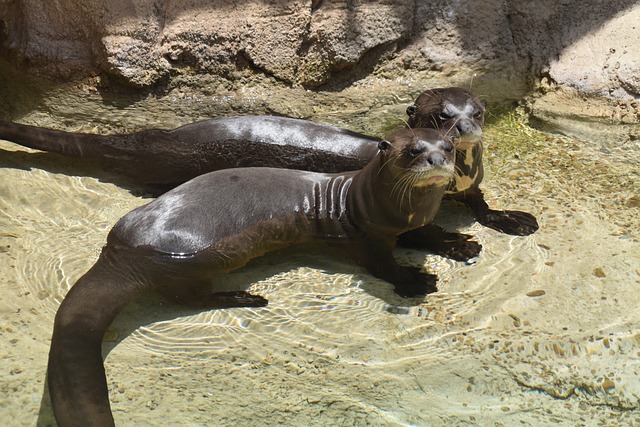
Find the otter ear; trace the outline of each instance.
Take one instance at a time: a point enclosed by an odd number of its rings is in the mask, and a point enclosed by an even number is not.
[[[414,115],[417,109],[416,105],[415,104],[410,106],[406,108],[406,114],[411,117]]]
[[[482,100],[481,103],[485,109],[488,105],[488,102],[486,100]]]
[[[391,143],[387,140],[381,140],[378,144],[378,148],[380,151],[384,151],[388,149],[391,145]]]

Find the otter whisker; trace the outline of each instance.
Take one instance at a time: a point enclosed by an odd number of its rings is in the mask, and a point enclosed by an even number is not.
[[[448,132],[452,132],[451,131],[457,124],[460,120],[460,118],[456,118],[456,119],[446,132],[448,134],[450,133]]]
[[[411,129],[412,129],[408,122],[408,121],[403,118],[401,118],[401,121],[405,124],[406,128]],[[412,131],[413,135],[414,137],[415,135],[414,131],[413,133]]]
[[[392,190],[391,194],[397,193],[397,198],[398,202],[401,202],[404,198],[405,193],[406,193],[408,183],[412,177],[405,174],[404,173],[396,182]]]
[[[393,158],[389,158],[388,160],[383,163],[377,173],[379,175],[384,168],[385,168],[387,164],[393,160]]]
[[[403,175],[395,182],[393,188],[392,186],[391,194],[393,197],[394,193],[397,193],[398,199],[399,200],[401,200],[401,191],[404,184],[405,176]]]

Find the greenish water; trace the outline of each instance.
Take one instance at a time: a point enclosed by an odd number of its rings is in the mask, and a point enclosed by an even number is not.
[[[474,264],[461,264],[419,251],[396,250],[401,262],[425,266],[440,276],[439,290],[419,305],[391,310],[383,298],[402,307],[390,286],[369,276],[363,269],[313,246],[302,252],[282,251],[232,275],[230,279],[254,284],[252,289],[270,299],[269,307],[198,312],[165,303],[161,297],[150,296],[132,303],[116,321],[105,338],[106,367],[113,411],[118,425],[396,425],[484,426],[489,425],[632,425],[640,422],[640,266],[639,149],[626,149],[624,158],[595,143],[570,139],[530,129],[522,112],[500,107],[489,118],[485,136],[487,174],[483,187],[492,208],[525,210],[537,216],[541,230],[528,237],[507,236],[474,223],[468,210],[447,202],[437,222],[475,235],[485,249]],[[0,419],[14,426],[53,423],[45,398],[44,379],[53,317],[68,288],[95,262],[110,227],[125,213],[149,200],[90,176],[93,171],[76,160],[41,154],[0,140],[0,349]],[[132,99],[88,86],[47,89],[11,89],[32,101],[3,103],[5,116],[26,123],[87,132],[123,132],[148,127],[169,128],[216,115],[271,112],[320,121],[376,135],[402,124],[404,110],[417,91],[442,84],[438,81],[395,82],[386,92],[374,83],[335,93],[313,93],[295,89],[267,90],[257,86],[238,91],[182,92],[176,88],[160,98],[150,95]]]

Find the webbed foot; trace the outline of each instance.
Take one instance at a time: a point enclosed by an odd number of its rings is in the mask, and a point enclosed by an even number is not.
[[[504,211],[490,210],[484,215],[478,217],[478,222],[484,226],[491,228],[506,234],[512,235],[525,236],[533,233],[538,230],[539,226],[535,217],[528,213],[520,211]]]
[[[482,247],[481,243],[471,240],[474,236],[466,234],[441,231],[432,237],[425,235],[412,234],[411,232],[405,233],[398,238],[398,245],[407,248],[426,249],[438,255],[457,261],[466,262],[480,254]]]
[[[263,307],[268,305],[268,300],[265,298],[259,295],[252,294],[246,291],[238,291],[234,292],[226,292],[214,293],[207,297],[208,301],[207,306],[213,308],[223,308],[246,307]]]
[[[210,294],[202,294],[188,293],[176,295],[164,292],[165,296],[175,303],[195,308],[214,309],[245,307],[263,307],[268,305],[268,300],[260,295],[255,295],[245,291],[236,291],[232,292],[221,292]]]

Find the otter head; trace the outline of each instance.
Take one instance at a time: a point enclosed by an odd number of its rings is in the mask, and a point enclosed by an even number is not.
[[[438,130],[422,128],[423,129],[402,129],[389,134],[388,139],[379,142],[378,147],[383,156],[383,168],[390,168],[397,184],[407,188],[416,188],[432,186],[437,187],[448,185],[454,175],[455,153],[455,138]]]
[[[430,128],[439,129],[456,135],[460,138],[455,149],[466,150],[480,141],[482,134],[482,129],[486,107],[486,101],[480,100],[464,89],[453,87],[449,88],[440,88],[426,91],[419,95],[415,102],[405,110],[409,116],[408,125],[412,128]]]

